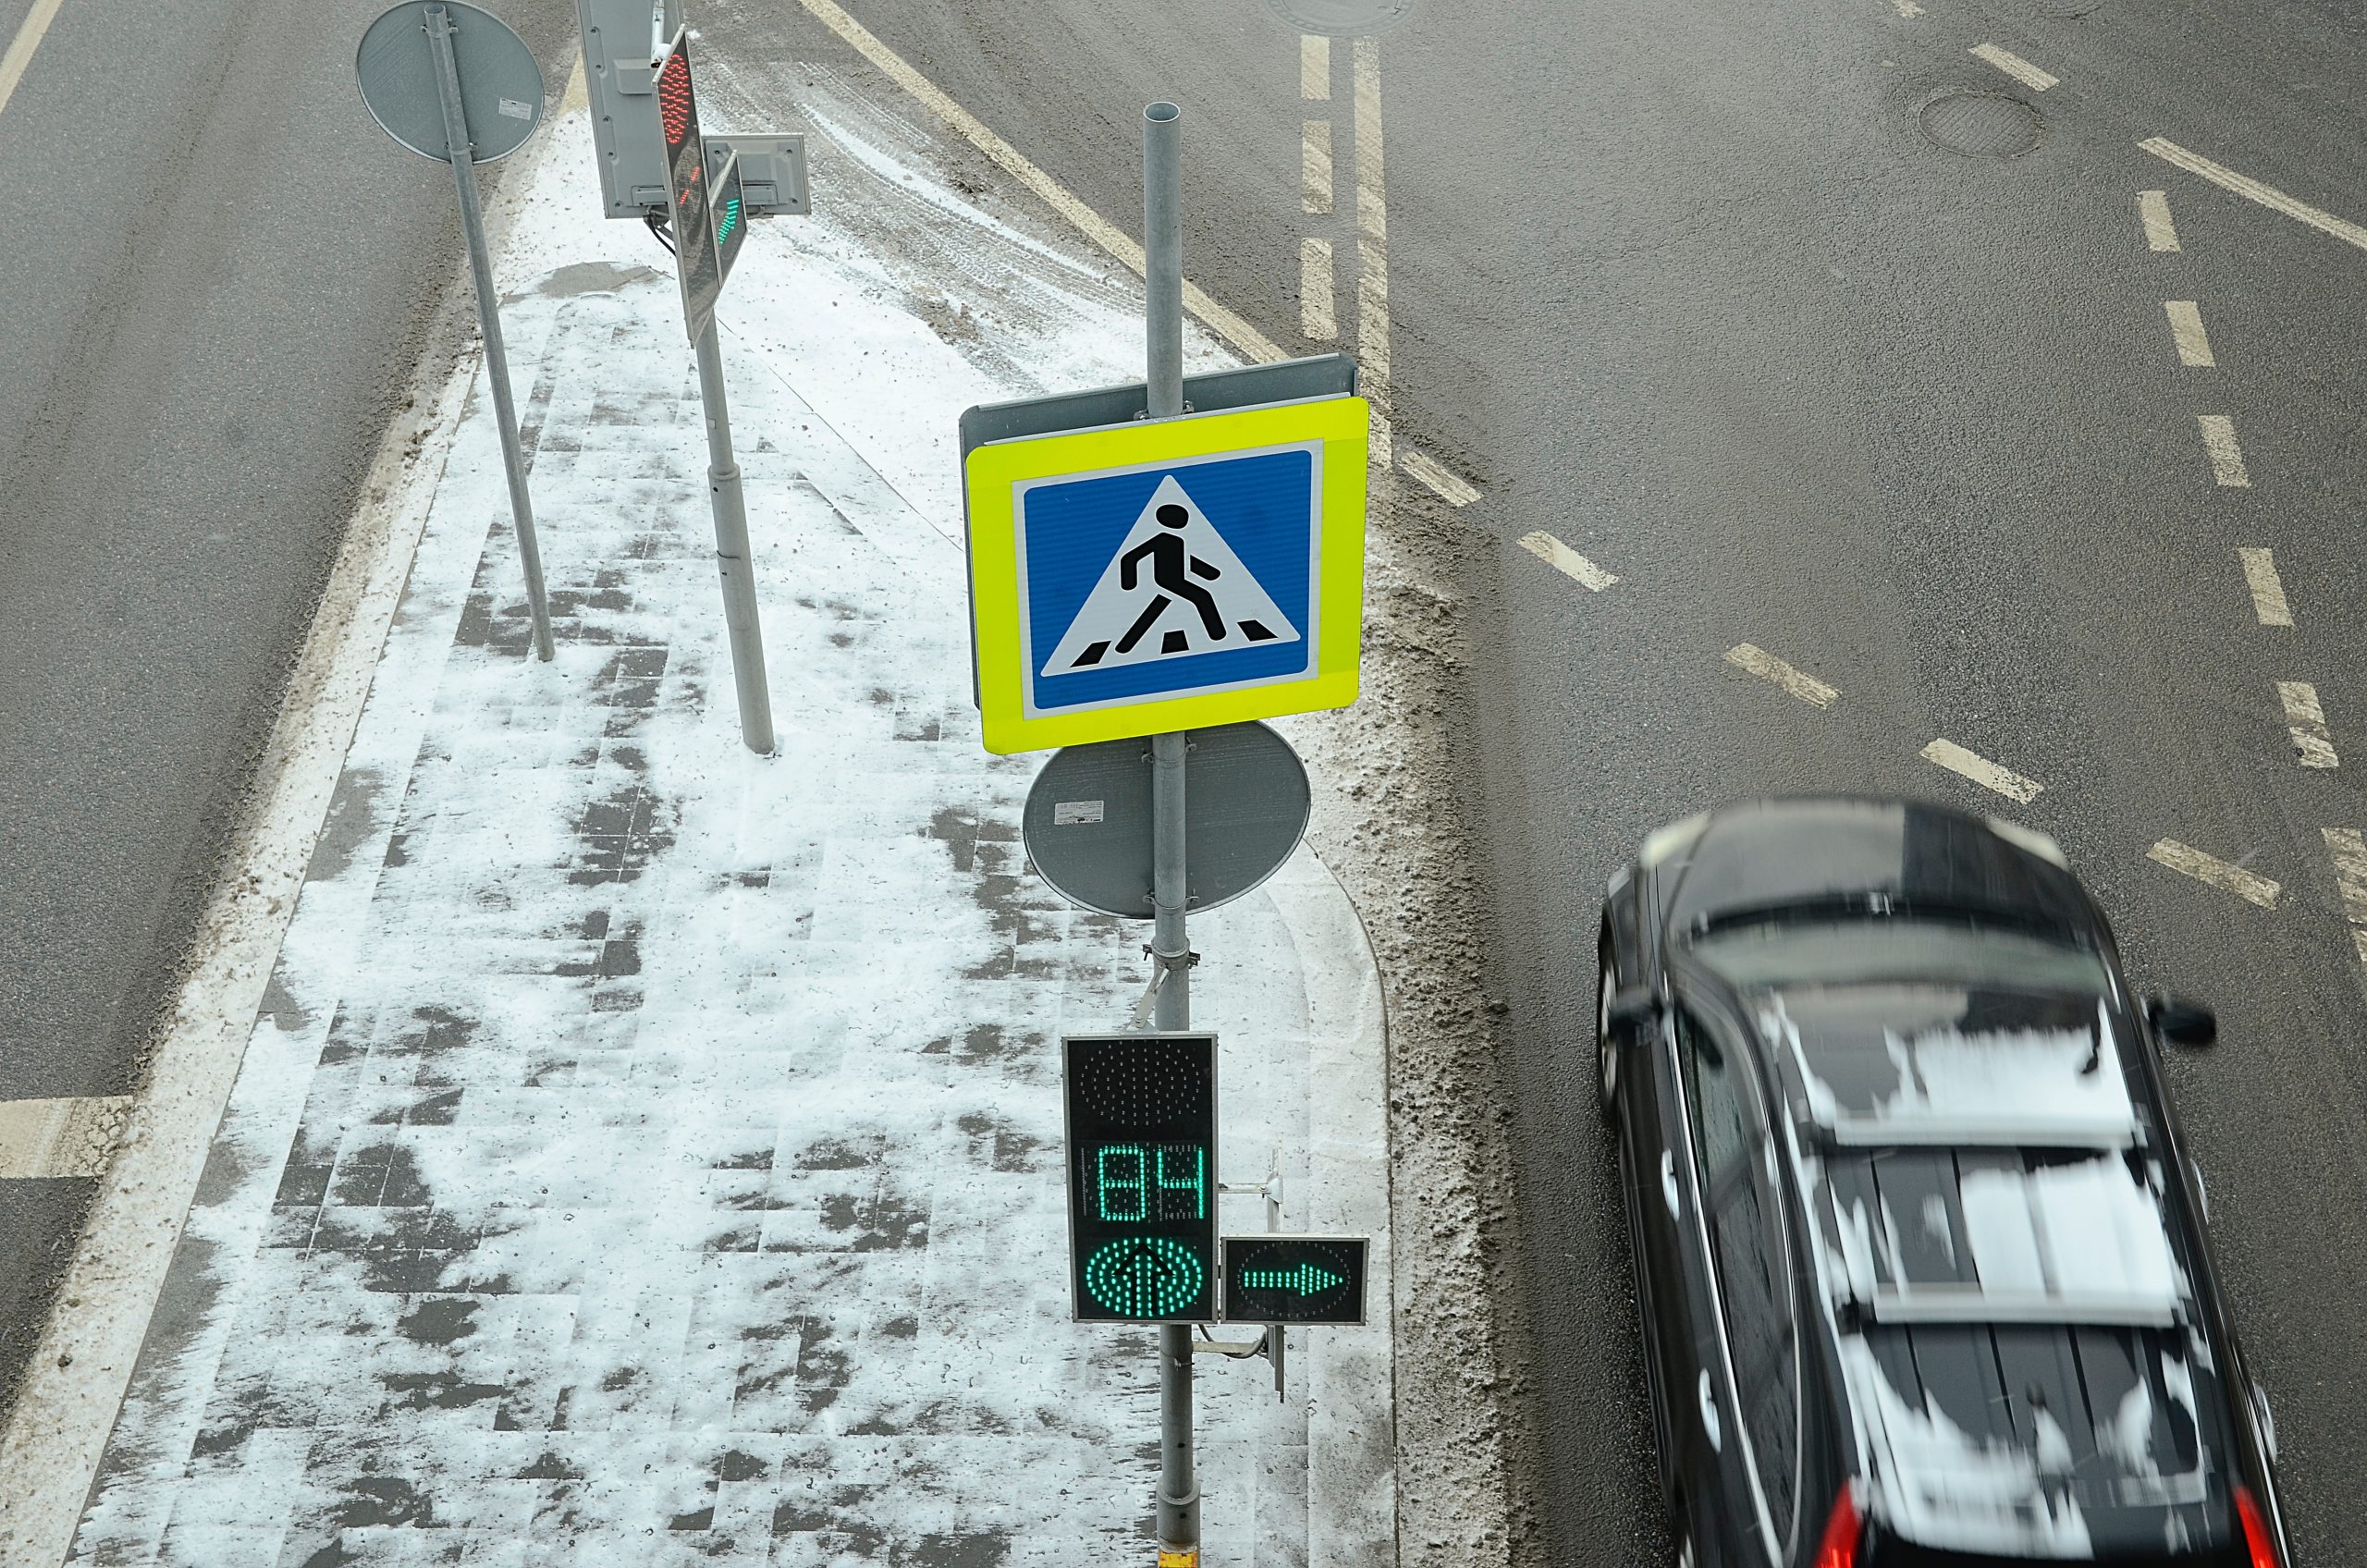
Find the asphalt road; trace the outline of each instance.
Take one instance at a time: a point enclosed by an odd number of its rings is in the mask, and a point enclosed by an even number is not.
[[[1528,1561],[1631,1565],[1658,1550],[1625,1254],[1585,1077],[1595,913],[1601,886],[1647,829],[1714,802],[1760,791],[1829,790],[1910,792],[2006,813],[2056,835],[2118,924],[2140,986],[2175,986],[2219,1007],[2223,1045],[2173,1065],[2245,1337],[2276,1408],[2288,1505],[2303,1562],[2367,1561],[2367,1498],[2351,1485],[2367,1285],[2367,987],[2324,829],[2367,826],[2349,772],[2367,764],[2367,662],[2349,630],[2366,587],[2352,534],[2363,366],[2349,349],[2367,252],[2141,151],[2159,135],[2344,218],[2367,221],[2355,108],[2367,26],[2332,4],[2258,8],[2093,0],[1657,4],[1657,0],[1376,0],[1386,124],[1391,366],[1397,434],[1476,480],[1484,498],[1443,521],[1469,657],[1453,730],[1466,824],[1484,849],[1516,1158],[1512,1256],[1496,1312],[1533,1354],[1513,1488],[1535,1511]],[[853,5],[893,48],[1101,214],[1135,227],[1139,106],[1165,95],[1186,105],[1186,271],[1278,342],[1302,345],[1300,239],[1332,239],[1345,341],[1357,348],[1351,159],[1340,140],[1334,213],[1301,212],[1301,119],[1342,110],[1301,104],[1292,0],[1186,7]],[[2036,150],[2011,159],[1943,149],[1918,129],[1927,103],[1957,89],[2018,97],[2044,122]],[[2282,885],[2268,910],[2148,860],[2160,839],[2189,844]],[[2276,682],[2313,685],[2342,767],[2300,766]],[[2044,787],[2020,804],[1919,757],[1943,737]],[[731,18],[797,58],[852,59],[794,11]],[[1748,642],[1838,691],[1820,708],[1725,661]],[[2295,624],[2261,623],[2237,551],[2273,548]],[[1518,545],[1542,531],[1619,578],[1593,593]],[[2218,484],[2197,416],[2231,419],[2250,483]],[[2182,364],[2164,302],[2196,301],[2216,362]],[[2182,248],[2149,249],[2140,191],[2165,190]],[[1993,43],[2059,80],[2039,91],[1970,53]]]
[[[122,0],[64,0],[0,117],[0,185],[18,192],[0,239],[0,1100],[128,1093],[170,986],[368,462],[422,360],[472,328],[472,305],[448,287],[460,269],[458,218],[448,172],[392,144],[366,116],[352,84],[352,53],[377,1],[198,0],[160,12]],[[92,1182],[0,1180],[0,1401],[17,1381]],[[566,8],[504,5],[543,59],[555,103],[575,35]],[[17,38],[30,6],[4,0],[0,40]]]

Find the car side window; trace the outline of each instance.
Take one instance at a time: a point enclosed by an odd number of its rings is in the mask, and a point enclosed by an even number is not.
[[[1704,1190],[1703,1213],[1709,1230],[1722,1314],[1735,1370],[1753,1463],[1779,1542],[1790,1533],[1797,1489],[1797,1401],[1795,1311],[1779,1217],[1760,1154],[1772,1133],[1748,1068],[1687,1011],[1677,1011],[1678,1046],[1690,1107],[1695,1151]]]

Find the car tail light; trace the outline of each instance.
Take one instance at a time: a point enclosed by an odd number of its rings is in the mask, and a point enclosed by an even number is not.
[[[2238,1485],[2235,1490],[2236,1506],[2248,1550],[2250,1568],[2282,1568],[2264,1518],[2254,1497],[2248,1488]]]
[[[1857,1568],[1863,1522],[1857,1501],[1857,1482],[1851,1481],[1844,1485],[1833,1504],[1815,1561],[1815,1568]]]

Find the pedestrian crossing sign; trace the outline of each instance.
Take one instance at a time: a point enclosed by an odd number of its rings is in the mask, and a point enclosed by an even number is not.
[[[981,444],[967,458],[971,585],[979,692],[987,749],[1008,753],[1345,706],[1356,698],[1367,472],[1367,404],[1342,396]]]

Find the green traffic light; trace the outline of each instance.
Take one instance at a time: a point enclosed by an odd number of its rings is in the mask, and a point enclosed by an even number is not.
[[[1327,1291],[1347,1282],[1345,1276],[1333,1273],[1310,1263],[1304,1262],[1292,1269],[1245,1269],[1241,1276],[1244,1287],[1252,1290],[1294,1291],[1303,1297]]]
[[[1189,1246],[1162,1237],[1131,1237],[1105,1243],[1087,1257],[1083,1270],[1086,1291],[1099,1305],[1124,1317],[1159,1319],[1183,1310],[1200,1295],[1205,1277],[1201,1262]]]

